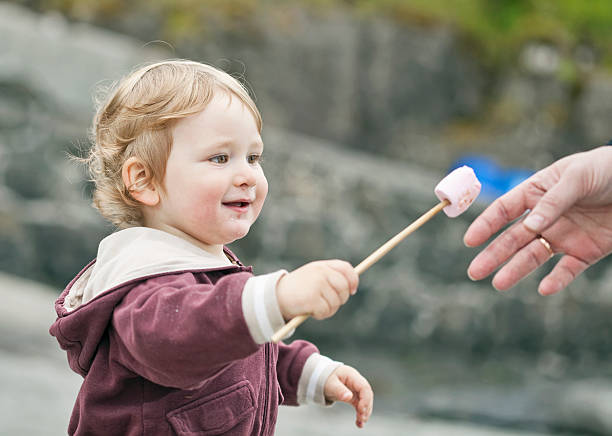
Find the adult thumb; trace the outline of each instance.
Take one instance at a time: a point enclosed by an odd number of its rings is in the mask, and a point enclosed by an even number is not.
[[[560,180],[545,193],[533,208],[523,222],[524,226],[534,233],[541,233],[555,222],[558,218],[575,204],[580,198],[581,188],[579,185],[580,179],[572,177],[571,174],[566,173],[561,176]]]

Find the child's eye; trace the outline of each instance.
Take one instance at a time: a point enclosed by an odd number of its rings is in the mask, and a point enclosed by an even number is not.
[[[227,155],[217,155],[212,157],[208,160],[214,163],[221,164],[227,163],[229,159]]]
[[[261,163],[262,161],[263,160],[261,155],[259,154],[253,154],[248,156],[247,160],[249,164]]]

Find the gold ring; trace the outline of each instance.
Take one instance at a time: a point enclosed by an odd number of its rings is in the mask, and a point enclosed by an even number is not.
[[[542,236],[538,234],[537,238],[541,244],[545,247],[549,254],[549,258],[552,258],[554,255],[555,254],[551,247],[550,243]]]

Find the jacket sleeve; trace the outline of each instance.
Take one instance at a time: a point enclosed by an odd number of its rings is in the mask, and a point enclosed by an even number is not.
[[[278,273],[262,276],[254,276],[248,272],[237,272],[223,277],[214,284],[197,282],[193,274],[187,273],[163,276],[150,279],[132,289],[114,311],[110,334],[117,348],[119,361],[130,370],[160,385],[185,389],[196,387],[231,361],[243,358],[257,351],[262,341],[257,341],[251,331],[261,331],[257,319],[251,319],[250,326],[243,304],[245,288],[262,288],[260,297],[267,301],[273,295]],[[270,320],[264,306],[260,318],[264,318],[262,322],[275,329],[276,323]]]
[[[342,364],[319,354],[318,349],[311,343],[301,340],[297,340],[288,345],[283,343],[279,344],[279,356],[277,366],[277,375],[284,399],[283,404],[295,406],[313,403],[321,405],[327,405],[332,404],[325,400],[324,391],[325,383],[332,372]]]

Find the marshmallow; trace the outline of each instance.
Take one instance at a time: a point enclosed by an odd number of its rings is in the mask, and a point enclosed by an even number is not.
[[[451,203],[443,209],[448,217],[455,217],[461,214],[469,207],[479,194],[481,189],[481,184],[478,180],[472,168],[466,166],[462,166],[452,171],[438,183],[434,190],[435,194],[441,201],[447,200]]]

